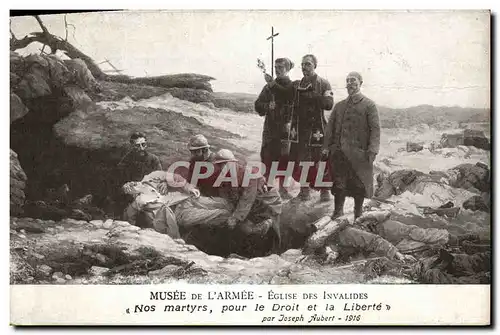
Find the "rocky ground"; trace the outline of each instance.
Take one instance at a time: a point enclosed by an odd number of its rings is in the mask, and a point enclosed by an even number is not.
[[[151,229],[141,229],[123,221],[106,220],[81,221],[67,219],[57,222],[26,218],[12,218],[10,236],[11,271],[11,284],[33,283],[78,284],[144,284],[183,281],[191,283],[203,283],[291,284],[363,282],[363,275],[351,267],[345,268],[325,267],[310,261],[306,264],[300,261],[303,257],[301,251],[291,249],[279,256],[275,255],[261,258],[245,259],[238,257],[224,258],[203,253],[194,246],[188,245],[181,239],[174,240],[166,235],[158,233]]]

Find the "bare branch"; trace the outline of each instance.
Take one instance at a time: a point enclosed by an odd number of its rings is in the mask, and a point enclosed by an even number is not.
[[[10,41],[10,50],[13,51],[20,49],[22,49],[26,47],[33,42],[38,41],[38,40],[36,37],[32,36],[25,36],[23,39],[19,40],[15,38],[11,38]]]
[[[47,28],[45,26],[43,22],[39,16],[40,15],[34,15],[35,18],[38,22],[44,34],[50,35],[49,34],[51,33],[49,33]]]
[[[73,32],[72,35],[74,40],[76,41],[76,39],[75,35],[76,29],[75,25],[68,23],[67,18],[67,14],[64,15],[65,31],[65,41],[68,41],[68,27],[72,27],[73,28]]]
[[[67,41],[68,37],[68,27],[67,18],[67,14],[64,15],[65,31],[65,39],[63,40]]]
[[[16,39],[14,32],[13,34],[12,25],[12,21],[10,18],[9,23],[9,25],[11,37],[12,38],[17,40],[17,37]]]

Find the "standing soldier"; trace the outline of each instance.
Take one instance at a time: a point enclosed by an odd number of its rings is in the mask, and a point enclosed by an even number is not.
[[[379,151],[380,141],[380,128],[378,111],[375,103],[360,92],[360,88],[363,82],[362,76],[356,72],[352,72],[347,75],[346,86],[349,97],[336,104],[327,124],[326,140],[323,145],[323,154],[330,154],[330,166],[333,177],[333,183],[332,192],[335,197],[335,207],[332,218],[343,215],[343,209],[346,195],[354,198],[354,218],[361,216],[364,197],[370,198],[373,194],[373,163]]]
[[[295,112],[298,117],[298,142],[291,145],[291,157],[295,159],[296,169],[294,175],[294,180],[299,180],[303,170],[298,164],[301,162],[310,161],[314,162],[314,166],[310,167],[307,179],[308,185],[314,185],[318,171],[318,164],[322,157],[322,147],[325,135],[324,128],[327,122],[323,111],[332,109],[334,103],[332,90],[329,82],[315,73],[317,65],[317,59],[314,55],[308,54],[303,57],[301,65],[304,77],[300,81],[294,82],[295,94]],[[310,200],[310,186],[301,187],[299,195],[299,200]],[[331,199],[330,190],[326,188],[321,188],[321,201],[328,201]],[[322,179],[327,182],[327,177]]]
[[[288,72],[293,68],[294,64],[287,58],[278,58],[275,62],[275,68],[277,76],[275,80],[266,72],[265,79],[267,83],[262,90],[258,98],[255,102],[255,109],[260,116],[265,116],[262,138],[262,143],[260,155],[262,163],[266,166],[265,176],[267,177],[271,168],[272,162],[278,162],[278,170],[286,169],[289,151],[283,149],[282,141],[286,138],[288,141],[288,130],[290,124],[291,110],[291,106],[293,102],[293,89],[292,82],[288,76]],[[283,179],[280,179],[280,194],[287,195],[282,187]]]

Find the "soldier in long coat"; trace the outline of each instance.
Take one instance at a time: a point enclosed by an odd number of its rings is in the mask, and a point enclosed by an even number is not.
[[[333,93],[329,82],[315,73],[317,65],[317,58],[313,55],[305,55],[302,59],[301,67],[304,77],[299,81],[294,82],[294,112],[298,117],[298,142],[292,144],[290,156],[291,160],[295,160],[296,169],[294,175],[294,179],[299,181],[304,169],[299,166],[300,162],[310,161],[315,163],[309,170],[306,180],[310,186],[301,187],[298,199],[305,200],[310,199],[310,188],[319,188],[321,191],[321,200],[328,202],[331,198],[330,192],[328,188],[323,188],[315,187],[315,183],[318,170],[318,164],[322,158],[322,148],[325,137],[325,133],[326,119],[324,113],[325,110],[331,110],[334,102],[333,97]],[[322,181],[328,181],[328,173],[325,173]]]
[[[353,197],[355,202],[354,214],[355,218],[361,216],[364,197],[370,198],[373,194],[373,162],[379,151],[380,141],[380,125],[378,112],[375,103],[360,92],[360,88],[363,82],[362,76],[356,72],[352,72],[347,75],[346,82],[349,96],[335,105],[328,122],[326,133],[326,139],[323,146],[323,154],[330,154],[330,170],[333,176],[333,183],[332,192],[335,197],[335,209],[332,217],[337,217],[343,215],[343,209],[346,196]]]

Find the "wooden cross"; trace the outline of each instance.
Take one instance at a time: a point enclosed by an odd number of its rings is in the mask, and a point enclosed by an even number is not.
[[[274,34],[274,27],[272,27],[271,34],[266,40],[272,39],[271,40],[271,75],[273,78],[274,72],[274,38],[280,34],[278,33]]]

